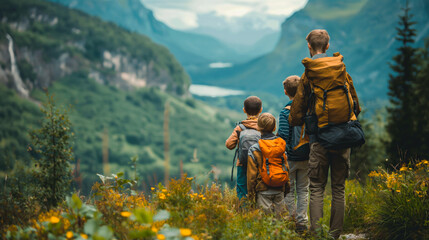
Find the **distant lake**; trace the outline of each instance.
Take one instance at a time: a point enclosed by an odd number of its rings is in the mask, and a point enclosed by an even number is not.
[[[190,90],[191,94],[199,96],[212,97],[221,97],[235,95],[242,95],[246,92],[240,90],[236,90],[218,87],[214,86],[202,85],[193,84],[190,86]]]
[[[211,68],[228,68],[233,66],[233,64],[232,63],[220,62],[212,62],[214,63],[210,63],[209,66]]]

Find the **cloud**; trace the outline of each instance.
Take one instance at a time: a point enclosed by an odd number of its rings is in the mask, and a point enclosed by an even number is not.
[[[197,23],[198,18],[197,14],[191,11],[179,9],[163,8],[155,8],[153,9],[155,17],[165,23],[171,27],[175,29],[182,30],[184,30],[196,28],[199,26],[198,21]]]
[[[219,0],[141,0],[145,5],[154,11],[156,17],[172,27],[178,29],[193,29],[199,27],[198,15],[210,14],[214,14],[230,22],[237,22],[237,19],[243,18],[250,19],[250,15],[258,21],[252,21],[255,23],[260,22],[254,26],[258,25],[278,30],[281,22],[277,22],[278,19],[283,19],[289,16],[294,12],[306,6],[307,0]]]

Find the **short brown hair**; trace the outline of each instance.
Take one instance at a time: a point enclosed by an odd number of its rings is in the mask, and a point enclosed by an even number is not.
[[[307,36],[306,39],[309,44],[314,51],[319,51],[326,52],[326,49],[330,39],[329,35],[327,31],[323,29],[314,29],[316,30],[312,30]]]
[[[244,102],[244,108],[247,114],[250,115],[257,115],[260,111],[262,107],[262,102],[260,98],[256,96],[251,96],[247,98],[246,99]]]
[[[300,78],[300,77],[296,75],[294,75],[287,77],[283,82],[284,89],[285,89],[287,93],[290,97],[294,97],[296,93],[299,84]]]
[[[268,113],[264,113],[260,115],[257,122],[259,131],[264,132],[268,132],[270,133],[274,131],[276,126],[276,120],[274,116],[272,114]]]

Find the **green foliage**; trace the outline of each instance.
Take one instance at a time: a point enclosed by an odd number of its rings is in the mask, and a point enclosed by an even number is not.
[[[366,111],[363,111],[359,116],[359,120],[361,124],[365,134],[365,144],[360,147],[356,148],[352,148],[350,159],[351,164],[350,173],[350,177],[354,179],[358,179],[361,183],[365,183],[367,175],[373,170],[382,164],[386,158],[384,143],[386,140],[386,136],[384,125],[383,126],[384,121],[380,114],[383,109],[380,109],[378,113],[370,118],[366,118]]]
[[[426,38],[425,47],[420,49],[417,56],[418,60],[418,70],[417,77],[415,85],[415,108],[418,109],[418,114],[414,120],[416,123],[416,128],[418,132],[419,149],[419,153],[422,158],[427,159],[429,158],[429,109],[427,108],[427,104],[429,101],[429,86],[427,81],[429,78],[429,38]]]
[[[404,9],[404,13],[400,17],[399,25],[396,39],[402,44],[398,49],[399,54],[392,58],[394,63],[390,65],[395,75],[391,74],[389,82],[389,94],[391,106],[387,109],[389,114],[387,129],[391,138],[391,142],[387,146],[387,151],[390,155],[389,162],[387,162],[387,167],[397,167],[402,162],[408,163],[411,158],[416,158],[419,154],[419,147],[422,143],[419,140],[419,130],[416,129],[414,119],[419,117],[419,110],[415,108],[415,92],[413,88],[416,81],[417,66],[416,49],[412,45],[416,34],[413,25],[416,23],[411,20],[412,16],[409,12],[408,1],[407,5]]]
[[[146,88],[130,91],[124,91],[100,84],[79,74],[75,73],[54,83],[49,91],[56,94],[56,100],[59,105],[73,104],[73,110],[69,114],[75,136],[75,146],[74,150],[75,158],[80,160],[80,170],[83,181],[83,187],[82,191],[86,194],[90,192],[90,186],[97,180],[96,175],[102,168],[102,137],[106,128],[108,132],[110,169],[115,172],[123,172],[130,177],[135,171],[146,186],[161,181],[164,175],[163,148],[163,104],[169,98],[170,106],[171,176],[179,176],[180,172],[179,167],[180,160],[183,160],[183,170],[192,176],[201,175],[208,177],[206,173],[210,171],[212,164],[223,170],[219,178],[226,180],[230,167],[230,161],[233,156],[224,146],[224,141],[233,129],[231,117],[228,112],[223,112],[215,108],[203,104],[199,101],[194,100],[195,106],[191,107],[184,99],[173,97],[155,88]],[[140,159],[132,174],[129,168],[129,159],[137,155]],[[43,101],[43,93],[37,91],[32,94],[38,100]],[[193,162],[195,148],[198,162]],[[141,190],[145,186],[138,185]],[[215,117],[220,116],[221,121]]]
[[[223,191],[220,186],[216,184],[199,186],[194,184],[194,178],[187,178],[186,176],[178,180],[171,180],[168,190],[160,183],[157,189],[152,188],[152,203],[156,209],[165,209],[169,211],[172,217],[166,222],[172,226],[177,226],[181,228],[190,228],[195,235],[201,239],[303,239],[294,230],[294,225],[291,221],[284,219],[278,219],[273,215],[266,215],[260,210],[248,207],[244,210],[239,208],[239,202],[234,189],[229,189],[227,186]]]
[[[5,173],[12,170],[14,167],[15,162],[20,162],[26,165],[30,165],[31,160],[31,156],[27,153],[26,149],[30,142],[28,132],[31,128],[39,127],[38,119],[43,115],[41,113],[35,105],[21,98],[13,91],[2,84],[0,84],[0,105],[2,106],[0,109],[0,173],[3,179]]]
[[[37,182],[35,192],[36,196],[46,209],[49,209],[56,206],[64,199],[70,188],[71,176],[70,163],[73,159],[72,154],[72,150],[70,141],[71,135],[71,125],[66,111],[60,109],[56,107],[52,96],[46,95],[48,99],[41,110],[45,117],[41,128],[32,132],[31,135],[34,151],[37,155],[36,160],[36,168],[34,172],[34,177]]]
[[[408,166],[403,166],[400,170],[396,170],[392,172],[381,169],[374,171],[369,174],[369,178],[364,186],[356,181],[346,181],[346,210],[344,226],[344,231],[364,232],[373,239],[426,239],[429,235],[428,227],[429,211],[429,193],[428,189],[429,181],[429,162],[425,159],[416,164],[412,163]]]
[[[2,180],[2,186],[0,194],[0,232],[5,233],[7,226],[15,224],[27,224],[30,219],[36,218],[39,211],[36,199],[33,197],[34,189],[34,178],[32,177],[31,170],[25,166],[24,166],[22,162],[18,162],[15,166],[14,170],[9,172]],[[0,238],[4,236],[1,234]]]
[[[372,232],[377,239],[422,239],[429,237],[428,223],[429,215],[429,163],[426,159],[415,164],[411,163],[407,165],[402,166],[399,171],[389,173],[381,170],[376,172],[370,173],[378,187],[378,192],[380,199],[378,207],[374,209],[373,217],[371,222]]]
[[[34,79],[35,80],[37,76],[35,72],[34,71],[33,67],[29,62],[24,59],[17,62],[17,63],[21,78],[24,80],[26,80],[28,79],[29,81],[34,83]]]

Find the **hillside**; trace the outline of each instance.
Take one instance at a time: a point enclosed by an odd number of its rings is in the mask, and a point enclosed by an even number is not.
[[[354,80],[360,97],[366,102],[368,107],[372,107],[387,99],[387,83],[389,70],[388,63],[396,52],[396,44],[395,39],[398,16],[405,5],[404,1],[391,0],[373,1],[362,0],[356,1],[340,1],[326,0],[320,1],[310,0],[305,8],[295,13],[282,24],[282,32],[276,48],[270,53],[229,69],[212,69],[193,76],[193,83],[214,85],[244,90],[260,90],[269,92],[273,94],[282,95],[282,91],[278,91],[279,84],[287,76],[293,74],[301,75],[303,71],[301,60],[309,56],[305,38],[312,29],[323,28],[329,32],[331,39],[329,54],[339,51],[343,56],[349,72]],[[422,0],[410,1],[411,12],[414,16],[413,20],[418,23],[414,26],[417,30],[416,46],[423,46],[424,39],[429,35],[429,2]]]
[[[146,35],[154,41],[167,47],[183,65],[187,69],[193,69],[197,65],[207,65],[211,62],[222,61],[234,61],[237,57],[237,53],[216,39],[212,37],[204,35],[174,30],[162,22],[158,21],[154,16],[152,11],[146,8],[140,0],[90,0],[48,0],[50,1],[60,3],[71,8],[78,9],[91,15],[99,17],[103,20],[113,22],[126,29]]]
[[[26,0],[14,1],[7,0],[3,2],[0,14],[2,20],[0,31],[0,60],[3,64],[0,81],[4,82],[13,75],[5,65],[10,64],[11,53],[9,47],[10,41],[5,35],[10,35],[15,46],[16,62],[24,79],[25,87],[30,90],[34,87],[42,88],[59,78],[79,70],[86,71],[90,77],[101,83],[127,89],[145,86],[154,86],[178,95],[187,95],[190,80],[180,64],[174,58],[167,49],[154,43],[148,38],[122,29],[114,24],[102,22],[98,19],[76,11],[70,11],[66,8],[58,5],[40,1],[30,1]]]
[[[86,192],[95,178],[95,173],[102,173],[102,137],[107,133],[109,145],[109,159],[111,171],[131,170],[129,163],[132,156],[138,155],[140,159],[137,169],[142,181],[150,181],[161,180],[164,172],[163,134],[164,108],[166,101],[170,102],[171,176],[179,176],[179,162],[183,160],[185,172],[191,175],[205,175],[214,165],[222,170],[229,168],[231,155],[224,147],[224,140],[228,135],[233,124],[230,114],[205,105],[189,97],[188,89],[190,81],[182,67],[165,48],[153,43],[146,37],[125,30],[115,25],[53,3],[36,0],[5,0],[0,12],[1,23],[0,54],[0,91],[2,107],[0,113],[0,137],[1,141],[0,168],[3,174],[11,171],[18,162],[30,167],[31,157],[25,152],[29,143],[28,130],[39,127],[41,114],[36,103],[46,100],[41,88],[46,88],[54,95],[58,106],[71,106],[70,117],[75,135],[75,160],[79,159]],[[17,78],[21,79],[29,95],[21,97],[12,89],[17,87]],[[16,58],[18,73],[13,71],[12,57]],[[224,170],[220,176],[226,179],[228,172]],[[13,38],[13,50],[11,55],[11,42]],[[6,38],[6,34],[11,35],[10,39]]]

